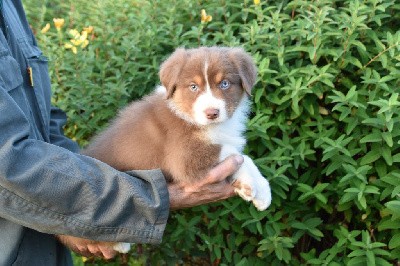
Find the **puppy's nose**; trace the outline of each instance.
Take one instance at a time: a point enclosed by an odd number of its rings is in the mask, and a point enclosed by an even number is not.
[[[209,108],[204,111],[206,115],[207,118],[211,120],[217,119],[219,116],[219,109],[211,108]]]

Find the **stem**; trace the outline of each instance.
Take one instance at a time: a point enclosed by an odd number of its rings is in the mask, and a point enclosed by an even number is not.
[[[386,48],[382,51],[379,53],[374,57],[365,65],[364,65],[362,69],[364,69],[369,65],[376,60],[383,54],[389,50],[399,45],[400,43],[396,43]]]
[[[344,43],[344,46],[343,55],[341,59],[342,59],[339,67],[341,69],[343,67],[345,59],[344,58],[344,57],[347,52],[349,41],[351,36],[350,34]],[[348,29],[345,29],[344,33],[346,33]]]

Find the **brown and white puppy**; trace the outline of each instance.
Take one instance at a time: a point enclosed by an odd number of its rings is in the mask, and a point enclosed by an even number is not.
[[[256,68],[250,56],[240,48],[212,47],[203,47],[195,49],[178,49],[161,65],[160,74],[161,85],[152,94],[132,103],[122,110],[110,126],[90,143],[84,154],[94,157],[120,170],[145,169],[161,169],[169,182],[195,180],[204,176],[212,167],[232,154],[241,154],[246,141],[243,136],[250,103],[248,99],[256,79]],[[263,177],[251,159],[244,155],[244,163],[233,176],[237,194],[247,201],[252,201],[258,210],[264,210],[271,204],[271,194],[268,181]]]

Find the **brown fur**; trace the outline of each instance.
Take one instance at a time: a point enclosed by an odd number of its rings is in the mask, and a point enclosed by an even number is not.
[[[250,57],[238,48],[213,48],[177,49],[162,65],[160,71],[161,84],[168,90],[166,95],[154,93],[128,105],[105,131],[95,138],[83,153],[100,160],[122,171],[137,169],[143,170],[160,168],[169,180],[188,180],[203,177],[210,168],[218,163],[221,146],[210,143],[205,134],[205,127],[189,123],[178,116],[168,105],[168,101],[172,101],[177,108],[191,117],[192,106],[197,97],[204,91],[205,81],[203,73],[205,59],[209,63],[208,73],[209,83],[215,97],[226,100],[229,117],[233,114],[245,90],[249,95],[255,82],[256,69]],[[232,88],[225,92],[215,87],[223,80],[227,78],[231,81]],[[196,83],[201,89],[195,94],[188,89],[191,83]]]

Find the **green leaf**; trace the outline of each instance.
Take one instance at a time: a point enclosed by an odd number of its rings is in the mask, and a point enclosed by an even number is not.
[[[372,163],[379,159],[381,156],[381,155],[380,151],[376,150],[372,150],[369,152],[364,156],[362,158],[360,162],[361,165],[371,164]]]
[[[394,220],[389,219],[382,221],[378,226],[378,230],[385,230],[392,229],[396,229],[400,228],[400,220]]]
[[[394,235],[393,236],[389,242],[388,246],[390,250],[391,249],[394,249],[400,247],[400,233],[398,233]]]
[[[381,150],[382,157],[385,159],[386,163],[390,166],[393,164],[393,160],[391,155],[391,151],[389,147],[385,146],[382,146],[380,150]]]
[[[391,132],[382,132],[382,137],[386,143],[389,147],[393,147],[393,141]]]
[[[376,264],[375,259],[375,255],[373,251],[369,250],[367,250],[366,253],[367,260],[367,264],[371,266],[375,266]]]
[[[398,153],[392,156],[393,163],[394,162],[399,163],[400,161],[400,153]]]
[[[382,141],[382,137],[381,133],[377,132],[372,132],[374,133],[369,134],[361,139],[360,138],[360,143],[377,142],[378,142]]]
[[[221,258],[222,253],[221,255],[221,249],[219,247],[215,246],[213,248],[214,253],[216,257],[217,258]]]
[[[396,201],[391,201],[385,204],[387,208],[391,211],[393,215],[393,219],[399,219],[400,217],[400,200],[394,200]]]

